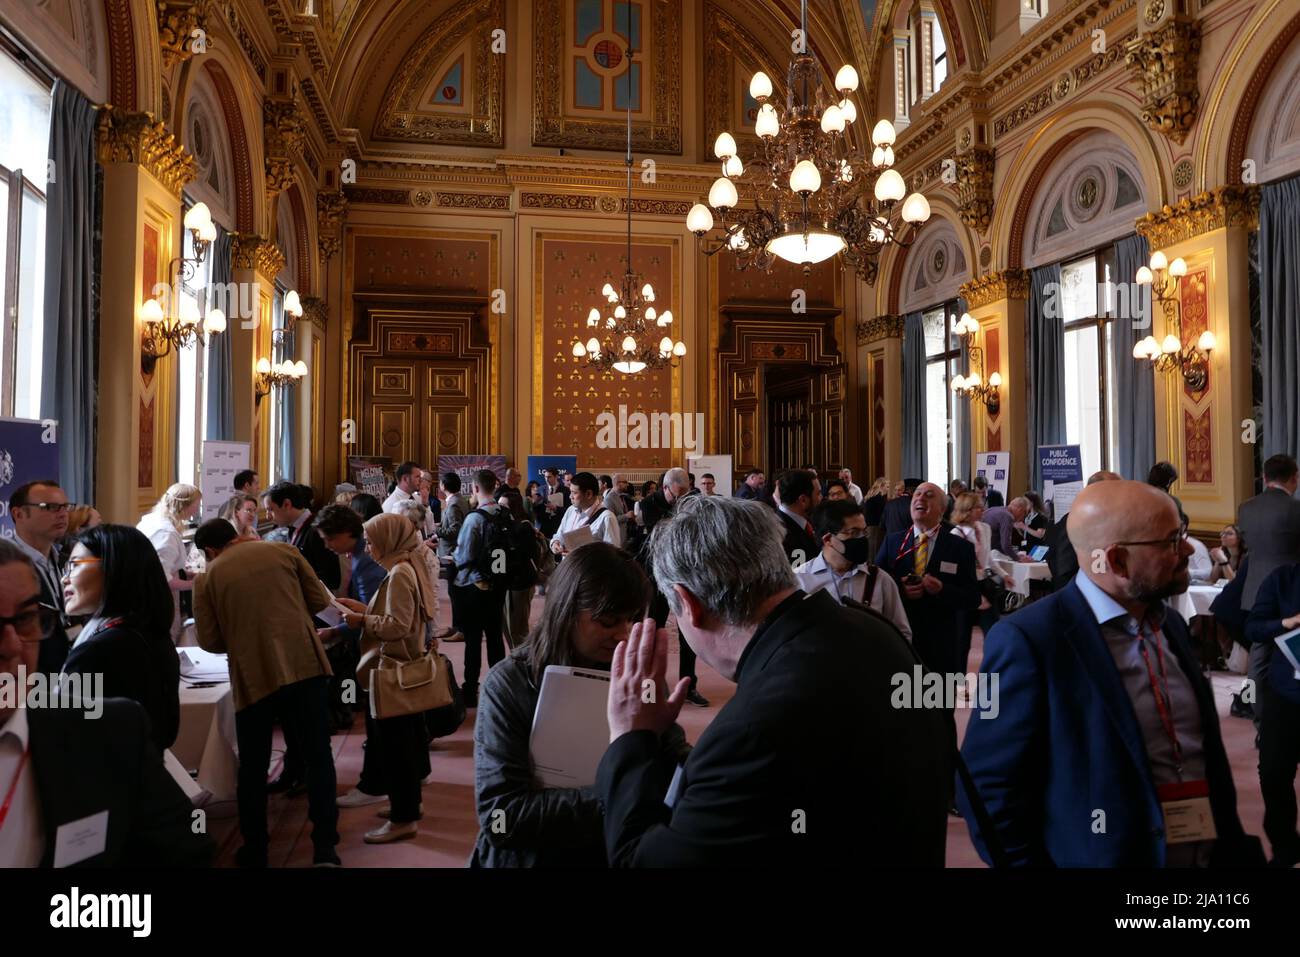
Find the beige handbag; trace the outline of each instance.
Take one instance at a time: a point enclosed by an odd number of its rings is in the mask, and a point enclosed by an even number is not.
[[[444,667],[442,658],[434,648],[417,659],[408,663],[381,655],[378,666],[371,671],[369,684],[371,715],[375,720],[423,713],[452,703],[450,687],[445,675],[440,673]]]

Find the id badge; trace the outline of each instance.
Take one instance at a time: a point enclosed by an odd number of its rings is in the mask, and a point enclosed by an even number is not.
[[[1199,841],[1212,840],[1217,837],[1209,796],[1208,780],[1164,784],[1157,788],[1165,823],[1166,843],[1171,845]]]

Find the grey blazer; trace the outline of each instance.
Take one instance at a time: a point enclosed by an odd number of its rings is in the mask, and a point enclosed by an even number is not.
[[[1244,502],[1239,508],[1238,522],[1249,557],[1247,575],[1242,594],[1242,608],[1248,610],[1253,607],[1260,585],[1277,567],[1300,562],[1300,501],[1283,490],[1267,487],[1263,492]]]

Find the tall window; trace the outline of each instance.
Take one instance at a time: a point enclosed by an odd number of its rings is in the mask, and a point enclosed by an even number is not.
[[[955,422],[956,402],[963,401],[951,391],[950,384],[954,376],[960,374],[960,339],[951,332],[957,320],[955,300],[922,312],[924,336],[926,349],[927,479],[946,487],[951,477],[961,473],[962,464],[955,461],[956,451],[950,437]]]
[[[293,477],[283,474],[283,462],[280,452],[283,430],[282,386],[272,386],[268,399],[270,403],[269,414],[270,431],[269,444],[272,483]],[[272,320],[273,339],[270,359],[273,370],[286,356],[283,301],[286,290],[278,281],[274,289]]]
[[[47,169],[51,95],[49,89],[0,47],[0,321],[0,415],[39,419],[43,339],[43,295]]]
[[[1114,467],[1118,460],[1118,412],[1111,384],[1115,377],[1112,325],[1115,314],[1114,277],[1114,247],[1109,245],[1084,257],[1063,263],[1061,304],[1064,329],[1064,373],[1066,442],[1080,446],[1084,474]]]
[[[937,19],[932,21],[932,38],[933,58],[932,62],[933,90],[937,91],[948,75],[948,65],[946,45],[942,30],[939,26]]]
[[[177,454],[178,480],[196,485],[202,437],[206,434],[206,349],[200,339],[178,352],[177,400],[178,416]],[[214,304],[209,301],[213,247],[209,247],[208,254],[188,280],[182,275],[177,278],[180,284],[177,308],[200,320]],[[184,256],[191,260],[194,256],[192,234],[187,230],[182,230]]]

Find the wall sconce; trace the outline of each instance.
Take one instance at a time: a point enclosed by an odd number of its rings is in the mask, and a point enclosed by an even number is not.
[[[1002,384],[1002,378],[999,372],[994,372],[984,382],[984,356],[982,348],[974,345],[976,335],[979,329],[979,322],[965,312],[959,321],[953,328],[953,333],[963,338],[972,363],[977,369],[966,376],[958,375],[951,380],[951,388],[954,393],[960,396],[983,402],[990,417],[996,417],[1000,410],[1000,397],[999,390]]]
[[[152,298],[143,303],[139,314],[144,326],[142,334],[141,361],[142,371],[148,374],[152,372],[158,360],[174,348],[179,350],[188,346],[202,335],[206,344],[206,337],[226,331],[226,315],[219,309],[210,309],[201,324],[196,304],[178,293],[177,276],[185,282],[192,280],[216,237],[216,228],[206,204],[200,202],[186,211],[183,226],[191,233],[194,258],[176,257],[169,265],[170,288],[173,292],[168,298],[175,301],[177,315],[169,317],[157,298]]]
[[[1209,355],[1217,346],[1216,336],[1209,329],[1202,333],[1195,344],[1184,347],[1182,339],[1180,302],[1176,293],[1180,281],[1187,271],[1186,263],[1181,257],[1169,262],[1163,252],[1157,251],[1150,257],[1150,266],[1139,267],[1135,279],[1137,284],[1151,286],[1153,302],[1160,302],[1167,326],[1172,330],[1161,342],[1151,335],[1134,344],[1133,355],[1136,360],[1148,360],[1156,371],[1168,373],[1179,372],[1189,388],[1196,392],[1203,391],[1207,385]]]
[[[269,394],[273,387],[294,385],[308,374],[308,369],[302,360],[286,360],[272,364],[268,358],[264,357],[258,360],[256,367],[255,392],[255,404],[259,404],[263,397]]]
[[[285,294],[282,306],[283,316],[283,328],[274,330],[272,334],[272,343],[282,343],[289,332],[293,330],[297,320],[303,316],[303,309],[299,295],[296,290],[290,290]]]

